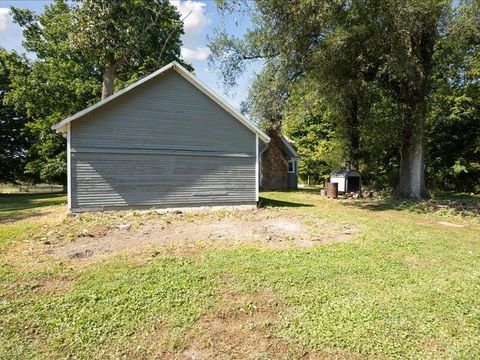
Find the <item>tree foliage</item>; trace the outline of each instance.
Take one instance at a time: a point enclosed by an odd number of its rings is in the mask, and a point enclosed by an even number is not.
[[[428,173],[430,182],[439,187],[464,191],[480,190],[480,36],[480,1],[461,1],[450,17],[449,21],[445,28],[445,34],[437,44],[434,59],[435,64],[432,79],[433,90],[429,99],[429,114],[427,124],[428,143],[427,141]]]
[[[73,27],[77,30],[69,34],[71,45],[85,56],[90,56],[103,73],[103,80],[102,99],[113,93],[115,79],[130,81],[134,73],[137,77],[142,77],[147,74],[170,62],[179,58],[181,43],[180,37],[183,33],[183,24],[178,13],[173,5],[167,0],[137,0],[133,1],[103,0],[84,0],[72,11]]]
[[[324,100],[319,99],[315,92],[311,90],[307,80],[301,88],[299,85],[289,98],[289,103],[285,112],[283,128],[284,133],[289,137],[295,140],[295,145],[300,156],[298,171],[301,180],[310,184],[321,184],[327,181],[330,173],[343,165],[346,147],[342,146],[344,140],[337,133],[334,119],[335,117],[334,110],[332,110]]]
[[[23,67],[11,72],[9,76],[11,90],[6,95],[5,102],[19,114],[24,112],[26,117],[25,131],[35,141],[28,149],[28,162],[25,166],[25,171],[31,178],[49,182],[66,183],[66,153],[65,138],[51,130],[51,126],[69,115],[79,111],[99,100],[103,92],[105,97],[105,83],[108,76],[108,93],[118,90],[144,76],[180,56],[180,37],[183,33],[183,25],[174,7],[165,0],[148,1],[144,0],[122,1],[89,0],[77,1],[56,0],[44,8],[42,13],[37,14],[28,9],[12,8],[13,19],[23,28],[24,47],[35,58]]]
[[[310,107],[314,108],[316,99],[325,105],[322,116],[314,116],[317,122],[330,126],[334,131],[334,139],[343,149],[342,155],[361,169],[372,183],[395,185],[400,196],[417,198],[427,195],[424,180],[425,143],[431,151],[432,137],[425,141],[425,130],[430,137],[432,128],[431,113],[435,109],[445,115],[446,107],[442,110],[431,104],[439,88],[436,74],[448,74],[439,70],[440,65],[451,69],[453,58],[439,54],[439,44],[447,40],[455,44],[454,29],[472,43],[472,34],[479,30],[478,1],[455,2],[434,0],[416,0],[308,1],[294,0],[286,3],[268,0],[258,0],[245,6],[245,1],[218,1],[219,6],[226,11],[246,11],[251,17],[253,25],[243,38],[236,38],[220,30],[212,41],[212,62],[220,68],[226,85],[232,86],[250,59],[263,59],[265,63],[250,92],[249,107],[251,114],[265,124],[284,128],[294,120],[308,127],[312,118],[298,106],[305,106],[291,97],[301,89],[304,95],[311,99]],[[478,52],[470,46],[468,51],[454,52],[459,60],[478,59]],[[427,164],[428,175],[432,174],[431,163]],[[451,111],[454,107],[450,103],[444,105]],[[467,156],[470,160],[474,153],[469,151]],[[478,74],[472,74],[477,84]],[[430,152],[426,159],[432,162]],[[458,160],[456,169],[462,169]],[[464,109],[471,108],[464,103]]]
[[[51,130],[51,126],[65,117],[82,109],[97,100],[101,82],[101,74],[96,68],[90,57],[86,57],[73,50],[68,41],[70,34],[75,31],[72,19],[72,7],[63,1],[58,0],[54,3],[46,6],[42,14],[36,14],[29,10],[13,8],[12,12],[15,20],[24,30],[24,48],[36,56],[29,66],[26,72],[11,74],[12,90],[7,99],[10,104],[16,106],[17,110],[25,109],[28,119],[26,129],[35,140],[29,151],[31,160],[26,166],[25,171],[31,175],[33,179],[39,179],[46,182],[55,182],[66,183],[66,143],[63,137]]]
[[[12,90],[12,85],[10,79],[12,71],[18,72],[25,71],[26,67],[25,60],[20,57],[15,53],[8,52],[4,49],[0,48],[0,180],[6,182],[15,182],[24,178],[23,169],[27,160],[27,153],[26,149],[30,146],[31,138],[24,133],[25,124],[27,120],[24,111],[15,109],[14,107],[6,103],[5,99]]]

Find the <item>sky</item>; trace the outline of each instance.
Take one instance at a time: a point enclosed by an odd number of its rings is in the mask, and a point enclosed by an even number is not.
[[[195,69],[195,75],[210,88],[236,108],[240,109],[240,103],[246,99],[248,89],[256,71],[258,71],[258,65],[252,66],[238,81],[238,87],[226,91],[215,69],[210,69],[208,63],[209,50],[207,46],[208,36],[212,36],[214,29],[224,23],[229,33],[240,36],[244,33],[250,24],[249,19],[243,16],[230,16],[223,18],[217,10],[214,0],[169,0],[178,10],[183,18],[188,15],[185,20],[182,53],[182,58],[192,64]],[[20,53],[26,52],[22,45],[22,33],[20,27],[12,21],[9,11],[10,6],[30,9],[40,13],[44,6],[52,1],[0,0],[0,46],[10,50],[15,50]]]

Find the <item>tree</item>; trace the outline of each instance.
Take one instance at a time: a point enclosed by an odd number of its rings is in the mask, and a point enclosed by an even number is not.
[[[102,99],[114,93],[114,84],[117,77],[129,81],[133,73],[139,76],[147,74],[170,62],[179,58],[181,45],[180,37],[183,33],[183,24],[180,19],[180,15],[168,0],[137,0],[133,1],[105,0],[84,0],[73,12],[73,24],[76,31],[69,33],[72,46],[85,55],[91,55],[98,63],[99,67],[103,69]]]
[[[14,52],[9,52],[0,47],[0,182],[14,182],[20,179],[24,178],[24,168],[28,153],[27,150],[30,145],[31,139],[25,134],[24,127],[27,120],[24,111],[15,108],[4,101],[6,96],[10,93],[11,89],[10,75],[12,71],[24,71],[27,65],[27,61],[19,56]]]
[[[18,110],[24,109],[28,119],[26,129],[35,140],[29,151],[31,161],[26,165],[26,171],[43,181],[66,183],[66,155],[65,138],[51,130],[52,125],[94,103],[104,96],[133,82],[180,56],[180,37],[183,32],[183,25],[177,12],[166,0],[144,1],[75,1],[58,0],[46,6],[40,15],[26,9],[12,8],[14,20],[23,28],[25,49],[36,57],[26,71],[13,73],[10,77],[12,89],[5,100]]]
[[[27,9],[12,8],[14,20],[23,28],[24,46],[28,52],[35,54],[36,59],[31,62],[26,71],[13,71],[10,76],[12,90],[5,100],[19,110],[24,110],[28,119],[24,129],[35,140],[29,149],[29,160],[24,169],[32,178],[47,182],[58,182],[66,185],[66,141],[61,135],[51,130],[51,126],[71,114],[79,111],[97,100],[101,84],[101,75],[91,57],[84,56],[71,48],[68,41],[70,34],[75,31],[72,20],[72,7],[65,1],[58,0],[45,7],[43,13],[38,15]]]
[[[315,78],[318,95],[327,101],[338,112],[338,132],[348,139],[350,158],[359,159],[361,145],[360,130],[368,127],[373,105],[384,98],[400,111],[400,116],[395,116],[390,125],[396,127],[399,120],[401,124],[401,131],[397,140],[401,157],[399,172],[398,195],[405,197],[418,198],[427,196],[424,179],[424,132],[434,45],[439,36],[441,22],[449,5],[447,1],[421,0],[408,0],[324,1],[306,2],[297,0],[284,3],[268,0],[256,0],[254,9],[250,10],[254,27],[241,39],[230,37],[222,31],[211,42],[213,61],[219,63],[227,84],[244,69],[243,63],[248,60],[262,58],[276,68],[265,70],[275,74],[292,88],[305,77]],[[219,0],[219,7],[231,9],[242,2],[229,3]],[[289,90],[286,97],[277,101],[287,107]],[[388,135],[388,125],[377,131]]]
[[[293,90],[286,108],[283,123],[283,131],[290,138],[295,140],[295,147],[300,156],[298,163],[298,174],[302,180],[311,184],[323,184],[333,171],[344,165],[344,159],[348,148],[344,146],[344,138],[336,133],[335,115],[333,111],[325,101],[320,99],[318,95],[311,89],[312,83],[307,80]]]
[[[472,0],[460,1],[457,6],[448,16],[449,20],[443,30],[443,35],[435,46],[434,63],[432,74],[432,91],[429,97],[429,114],[427,120],[426,129],[428,134],[426,147],[429,164],[427,168],[427,174],[432,185],[449,190],[465,191],[480,190],[480,37],[480,2]]]
[[[256,27],[253,31],[248,32],[243,40],[228,36],[225,31],[219,31],[210,44],[212,51],[212,62],[219,64],[226,86],[234,85],[234,78],[244,70],[246,61],[260,58],[266,60],[266,66],[264,72],[272,74],[267,77],[283,85],[282,95],[278,96],[279,92],[268,94],[272,87],[264,75],[260,74],[254,83],[263,83],[254,86],[255,90],[251,92],[251,107],[253,115],[258,116],[259,112],[253,109],[273,108],[266,100],[277,103],[275,108],[280,109],[288,104],[289,89],[305,78],[310,78],[312,91],[328,101],[330,108],[335,109],[336,120],[343,125],[338,127],[337,136],[345,138],[346,155],[352,163],[358,166],[360,158],[360,137],[359,133],[361,114],[368,105],[363,103],[363,72],[357,59],[365,41],[369,38],[369,33],[358,26],[358,31],[352,31],[352,27],[356,26],[357,18],[364,17],[357,6],[354,11],[346,12],[340,2],[331,1],[315,2],[292,1],[287,3],[281,3],[270,1],[256,1],[256,9],[247,8]],[[279,128],[282,122],[281,109],[275,118],[267,119],[261,118],[272,114],[260,114],[260,121],[275,122]],[[218,5],[231,11],[242,3],[220,1]],[[327,32],[334,27],[336,32]]]
[[[381,60],[378,64],[376,69],[378,82],[390,93],[395,104],[399,106],[402,117],[402,129],[400,151],[400,164],[399,183],[397,191],[401,197],[420,198],[428,196],[425,185],[424,142],[424,135],[427,112],[427,99],[430,89],[430,78],[433,62],[434,45],[438,38],[442,17],[447,10],[448,2],[435,0],[412,0],[410,1],[394,1],[382,2],[378,9],[378,13],[381,17],[377,20],[386,35],[377,39],[375,47],[366,49],[372,65],[379,56]]]

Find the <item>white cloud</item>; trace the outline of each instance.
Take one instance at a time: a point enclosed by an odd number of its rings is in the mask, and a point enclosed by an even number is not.
[[[6,31],[10,22],[11,24],[10,12],[9,14],[10,10],[9,8],[0,8],[0,32]]]
[[[191,49],[193,48],[182,47],[181,52],[181,56],[186,60],[191,61],[193,60],[202,61],[207,59],[210,53],[210,49],[207,47],[198,47]]]
[[[177,9],[181,15],[181,18],[184,19],[184,29],[185,33],[182,39],[184,44],[189,47],[195,46],[196,41],[202,33],[211,22],[211,20],[206,13],[206,3],[199,1],[195,1],[189,0],[185,1],[177,0],[169,0]]]
[[[5,7],[0,7],[0,46],[5,48],[8,50],[14,50],[21,53],[26,52],[22,45],[23,36],[22,34],[22,30],[18,24],[14,23],[13,19],[10,13],[10,9]]]

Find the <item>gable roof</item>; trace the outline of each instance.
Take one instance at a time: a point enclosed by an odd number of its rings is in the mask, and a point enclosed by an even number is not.
[[[254,133],[258,135],[261,140],[268,143],[271,139],[262,131],[239,112],[200,81],[181,65],[178,62],[174,61],[121,90],[85,109],[71,116],[52,126],[52,129],[58,132],[65,132],[69,123],[82,117],[87,114],[132,90],[140,85],[153,79],[171,69],[176,72],[202,92],[206,95],[231,115]]]
[[[291,144],[293,143],[293,141],[284,135],[282,134],[280,137],[286,149],[290,152],[290,156],[294,158],[298,158],[299,156],[298,154]]]

